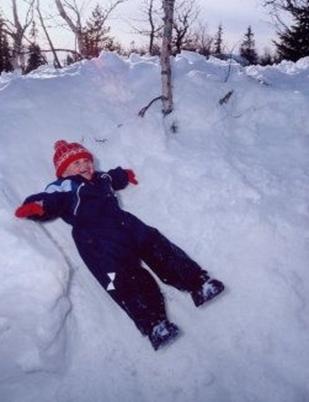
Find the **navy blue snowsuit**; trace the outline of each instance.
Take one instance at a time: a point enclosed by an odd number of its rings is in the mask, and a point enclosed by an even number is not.
[[[124,188],[128,185],[128,179],[126,171],[119,167],[111,170],[107,173],[95,172],[90,181],[79,175],[61,178],[47,186],[46,191],[28,197],[24,202],[43,201],[44,215],[40,217],[35,215],[35,220],[46,220],[60,217],[73,227],[72,234],[80,255],[91,272],[110,295],[127,313],[133,320],[138,328],[143,334],[148,335],[154,326],[163,319],[167,319],[163,296],[154,278],[146,269],[141,266],[141,260],[165,283],[173,286],[181,290],[192,291],[201,287],[205,279],[205,271],[183,251],[167,239],[156,229],[145,224],[136,217],[120,208],[115,192]]]

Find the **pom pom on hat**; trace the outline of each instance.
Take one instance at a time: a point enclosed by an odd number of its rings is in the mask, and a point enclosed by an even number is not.
[[[78,143],[69,143],[64,140],[57,140],[54,145],[55,153],[53,159],[57,177],[61,177],[62,175],[70,164],[75,161],[82,158],[87,158],[93,161],[93,155],[84,147]]]
[[[54,149],[57,150],[57,148],[64,146],[66,146],[69,144],[64,140],[60,140],[56,141],[54,145]]]

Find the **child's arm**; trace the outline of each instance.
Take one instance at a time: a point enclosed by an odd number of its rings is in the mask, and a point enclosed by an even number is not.
[[[15,216],[22,218],[26,218],[39,221],[44,221],[54,219],[60,216],[67,207],[69,203],[69,199],[70,195],[68,192],[59,192],[49,193],[43,192],[36,194],[32,195],[26,198],[22,205],[15,210]]]
[[[113,190],[117,191],[123,189],[130,183],[137,185],[138,183],[135,177],[133,170],[129,169],[124,169],[120,167],[115,168],[117,169],[112,169],[108,171],[108,175],[111,177]]]

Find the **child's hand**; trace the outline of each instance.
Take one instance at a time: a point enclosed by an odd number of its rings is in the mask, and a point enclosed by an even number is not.
[[[129,183],[131,183],[135,185],[139,184],[138,183],[137,179],[136,179],[134,171],[130,169],[125,169],[125,170],[127,174]]]
[[[41,216],[44,214],[44,210],[41,202],[32,202],[23,205],[17,208],[15,212],[15,216],[19,218],[25,218],[30,217],[36,215]]]

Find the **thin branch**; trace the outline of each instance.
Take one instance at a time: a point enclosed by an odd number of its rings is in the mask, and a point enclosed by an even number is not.
[[[81,58],[81,54],[76,51],[71,49],[63,48],[54,48],[55,51],[60,52],[67,52],[71,53],[76,56],[80,58]],[[41,53],[49,53],[53,51],[50,49],[40,49]],[[23,51],[19,54],[25,55],[30,53],[29,49],[24,51]]]
[[[30,25],[33,20],[33,11],[35,0],[31,0],[29,4],[29,7],[26,14],[24,28],[23,27],[23,32],[27,31],[26,30]]]
[[[54,48],[55,51],[67,52],[71,53],[80,58],[82,57],[80,53],[78,51],[70,49],[64,48]],[[53,51],[50,49],[42,50],[41,48],[41,52],[46,52],[44,53],[51,52]]]
[[[112,4],[105,10],[106,12],[104,22],[104,24],[109,16],[118,5],[125,2],[127,0],[116,0],[118,1],[114,1],[116,2]]]
[[[153,103],[157,101],[162,99],[163,98],[162,94],[161,96],[159,96],[153,99],[144,107],[138,112],[138,116],[143,117],[144,117],[144,116],[146,112]]]

